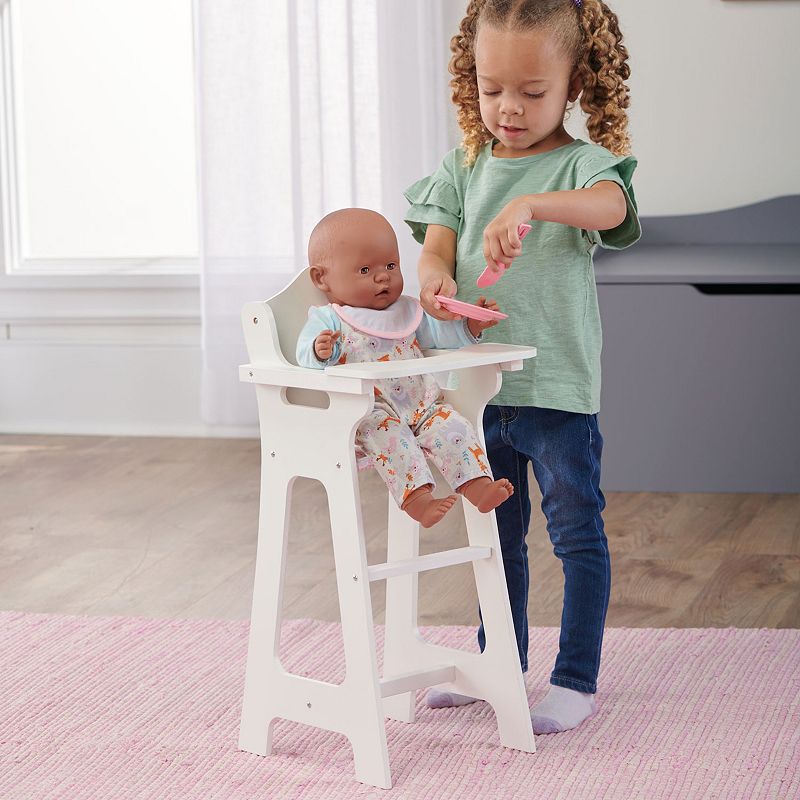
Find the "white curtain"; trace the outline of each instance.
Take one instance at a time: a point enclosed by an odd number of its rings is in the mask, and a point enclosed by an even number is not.
[[[202,414],[207,424],[236,429],[253,427],[257,419],[253,387],[238,384],[238,365],[247,361],[239,315],[244,302],[270,297],[306,266],[306,242],[311,229],[324,214],[341,207],[362,206],[381,211],[395,227],[401,244],[401,261],[409,292],[416,290],[416,248],[402,220],[405,204],[401,191],[413,181],[432,171],[447,149],[447,35],[442,31],[440,2],[418,0],[194,0],[202,279],[203,379]]]

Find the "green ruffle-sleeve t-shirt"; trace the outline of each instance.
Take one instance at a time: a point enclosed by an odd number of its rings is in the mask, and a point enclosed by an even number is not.
[[[544,153],[518,158],[496,158],[492,153],[493,141],[486,144],[472,167],[464,167],[464,152],[460,147],[447,154],[436,173],[411,185],[404,194],[411,204],[405,218],[416,240],[423,243],[428,223],[451,227],[457,234],[455,279],[458,285],[457,299],[474,303],[481,294],[495,299],[509,318],[484,332],[484,341],[537,346],[537,357],[525,361],[523,371],[504,373],[501,391],[491,402],[496,405],[533,406],[583,413],[596,413],[600,406],[600,360],[602,336],[592,258],[596,245],[619,250],[636,242],[641,234],[631,179],[637,163],[633,156],[616,156],[601,146],[578,140]],[[589,187],[607,179],[620,185],[626,196],[628,213],[623,223],[610,231],[588,231],[553,222],[532,221],[533,228],[522,244],[522,253],[494,286],[481,290],[475,282],[486,266],[483,254],[483,230],[511,199],[524,195]]]

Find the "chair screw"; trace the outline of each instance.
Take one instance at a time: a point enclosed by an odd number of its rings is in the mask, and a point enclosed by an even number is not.
[[[253,318],[253,323],[256,324],[258,324],[258,318],[256,317]]]
[[[352,578],[354,582],[356,582],[358,581],[358,577],[357,575],[353,575]]]
[[[271,451],[270,455],[274,458],[276,454],[275,451]]]
[[[337,469],[341,469],[341,463],[338,463],[337,461],[336,467]]]
[[[312,704],[309,702],[306,703],[307,707],[307,708],[311,709],[312,708]]]

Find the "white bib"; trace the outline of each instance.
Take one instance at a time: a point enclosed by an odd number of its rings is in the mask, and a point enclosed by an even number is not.
[[[335,303],[330,304],[334,311],[342,320],[356,330],[383,339],[402,339],[412,334],[419,326],[422,320],[423,310],[418,300],[408,296],[402,295],[391,306],[382,310],[339,305]]]

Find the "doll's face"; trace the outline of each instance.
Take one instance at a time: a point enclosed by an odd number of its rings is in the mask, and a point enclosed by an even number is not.
[[[330,302],[350,306],[382,310],[394,303],[402,294],[403,280],[399,264],[399,250],[393,229],[381,215],[364,209],[347,209],[331,215],[318,237],[316,229],[312,236],[317,238],[316,244],[310,248],[311,278],[315,285],[324,292]]]

